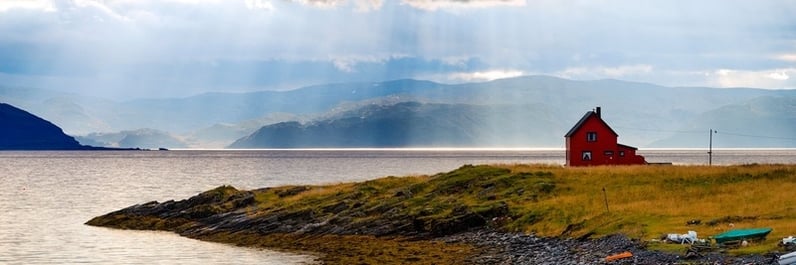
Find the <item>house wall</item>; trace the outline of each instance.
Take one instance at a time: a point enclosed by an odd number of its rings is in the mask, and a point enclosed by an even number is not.
[[[618,157],[617,164],[627,165],[640,164],[646,164],[646,161],[643,156],[637,155],[636,153],[636,149],[623,147],[624,146],[617,146],[617,150],[620,152],[625,152],[625,155],[622,157]],[[617,154],[619,154],[618,151]]]
[[[566,160],[568,166],[586,166],[609,165],[623,165],[646,164],[644,157],[636,154],[636,149],[631,147],[618,144],[618,136],[599,118],[597,114],[592,113],[570,137],[566,137]],[[597,134],[596,141],[589,141],[587,135],[592,132]],[[590,156],[590,160],[584,160],[584,152],[589,152]]]
[[[577,131],[567,138],[567,166],[586,166],[599,165],[616,164],[616,160],[618,156],[617,149],[617,137],[596,115],[592,115]],[[587,141],[587,133],[592,132],[598,133],[596,141],[592,142]],[[591,160],[583,160],[583,151],[591,152]],[[607,155],[606,151],[610,152]]]

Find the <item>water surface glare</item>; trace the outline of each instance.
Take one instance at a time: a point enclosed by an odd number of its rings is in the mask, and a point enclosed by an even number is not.
[[[391,175],[431,174],[452,170],[464,164],[505,163],[530,163],[563,164],[565,155],[559,150],[270,150],[247,151],[91,152],[0,152],[0,264],[287,264],[305,264],[315,260],[311,256],[218,244],[184,238],[168,232],[128,231],[87,226],[82,224],[95,216],[135,204],[156,200],[183,199],[221,185],[232,185],[242,190],[290,184],[319,184],[366,180]],[[714,154],[714,164],[765,163],[796,163],[796,149],[783,150],[717,150]],[[673,162],[677,164],[706,164],[708,159],[704,150],[639,150],[653,162]]]

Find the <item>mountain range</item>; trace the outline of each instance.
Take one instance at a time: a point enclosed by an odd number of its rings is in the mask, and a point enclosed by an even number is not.
[[[482,105],[402,102],[393,104],[372,104],[341,113],[333,117],[306,123],[292,122],[284,122],[262,127],[249,136],[237,140],[229,147],[236,148],[301,148],[324,147],[438,147],[477,146],[505,147],[518,146],[546,146],[560,137],[554,128],[561,127],[545,106],[525,105],[504,105],[492,106]]]
[[[166,132],[152,129],[145,128],[136,130],[115,132],[116,133],[92,133],[82,136],[75,137],[80,143],[93,146],[100,146],[116,148],[133,148],[156,149],[164,147],[175,148],[186,148],[187,144],[182,140],[177,138]]]
[[[87,141],[104,133],[134,132],[143,128],[150,128],[179,141],[163,144],[192,147],[221,147],[227,145],[237,148],[289,147],[370,147],[441,146],[464,147],[489,146],[530,147],[563,147],[563,134],[587,111],[597,106],[603,108],[603,118],[619,133],[621,142],[641,147],[703,147],[707,145],[708,129],[716,129],[716,147],[796,147],[795,90],[770,90],[746,88],[668,87],[616,80],[577,81],[545,76],[527,76],[480,83],[445,84],[416,80],[405,80],[317,85],[286,91],[267,91],[240,93],[208,93],[182,98],[139,99],[126,101],[114,101],[42,89],[0,87],[0,101],[14,103],[62,126],[65,131]]]

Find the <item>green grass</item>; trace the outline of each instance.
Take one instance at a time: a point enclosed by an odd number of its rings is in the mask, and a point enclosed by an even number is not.
[[[697,231],[700,238],[718,234],[731,228],[773,227],[767,240],[728,252],[732,254],[764,253],[776,250],[779,238],[796,234],[796,197],[796,165],[684,166],[615,166],[574,168],[546,165],[506,165],[478,166],[466,165],[456,170],[431,176],[387,177],[363,182],[310,186],[287,186],[253,190],[255,203],[244,210],[252,217],[270,216],[277,213],[293,213],[297,216],[312,216],[318,220],[344,220],[354,225],[389,220],[411,220],[413,227],[417,221],[428,231],[445,230],[445,225],[466,213],[476,213],[488,220],[486,225],[500,230],[533,233],[541,236],[594,237],[619,233],[646,241],[659,238],[664,234]],[[201,239],[244,245],[324,253],[321,259],[329,264],[396,264],[438,260],[442,264],[459,264],[468,256],[479,251],[470,246],[394,237],[376,237],[365,235],[338,235],[248,234],[244,232],[204,235]],[[161,219],[147,216],[129,216],[120,214],[91,220],[93,224],[132,229],[158,229],[176,231],[192,225],[190,220]],[[204,193],[219,198],[238,196],[240,192],[231,187],[223,186]],[[686,246],[652,243],[649,248],[673,252],[683,252]],[[230,202],[199,211],[210,214],[228,211],[237,207]],[[694,219],[702,220],[700,225],[690,226],[685,223]]]
[[[550,210],[545,216],[544,222],[515,224],[515,226],[544,235],[554,236],[566,230],[566,225],[573,223],[582,223],[581,228],[571,234],[576,236],[594,232],[596,236],[614,233],[623,233],[646,241],[667,233],[684,233],[689,230],[697,231],[702,238],[729,230],[731,223],[735,228],[752,227],[770,227],[774,229],[767,240],[752,247],[740,249],[730,253],[764,252],[776,249],[776,243],[779,238],[796,233],[796,215],[792,212],[795,199],[792,192],[796,186],[796,165],[748,165],[715,167],[695,166],[646,166],[567,168],[553,170],[557,187],[554,196],[535,203],[518,204],[526,212],[541,208]],[[536,170],[532,165],[509,166],[515,172],[524,172]],[[699,218],[703,224],[698,226],[687,226],[686,221]],[[606,194],[610,213],[604,207]],[[602,190],[603,186],[607,190],[604,196]]]
[[[774,249],[778,238],[796,233],[796,215],[792,209],[796,203],[792,191],[796,189],[796,165],[695,166],[623,166],[572,168],[544,165],[517,165],[471,166],[467,165],[453,171],[432,176],[390,177],[363,182],[310,187],[306,190],[291,196],[281,198],[276,194],[295,187],[280,187],[259,192],[256,197],[260,207],[253,212],[304,209],[331,216],[338,213],[327,213],[323,209],[342,202],[348,205],[361,204],[362,213],[357,215],[360,220],[368,220],[391,210],[398,215],[415,216],[428,221],[443,220],[462,210],[489,214],[502,205],[507,206],[511,220],[488,224],[509,231],[519,231],[546,236],[597,236],[619,233],[647,241],[667,233],[684,233],[689,230],[696,230],[702,238],[730,229],[730,223],[736,227],[774,227],[767,241],[746,250],[765,251]],[[686,226],[686,220],[702,219],[702,226]],[[607,196],[608,210],[604,203]]]

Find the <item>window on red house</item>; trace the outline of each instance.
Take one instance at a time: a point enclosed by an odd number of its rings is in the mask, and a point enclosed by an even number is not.
[[[591,161],[592,159],[592,155],[591,151],[583,151],[582,154],[582,160],[587,161]]]
[[[587,132],[586,137],[587,142],[593,142],[597,141],[597,133],[595,132]]]

